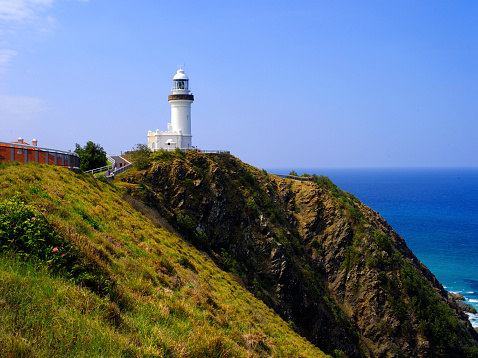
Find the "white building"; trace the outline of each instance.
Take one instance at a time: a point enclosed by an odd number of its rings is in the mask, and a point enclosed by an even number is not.
[[[168,95],[168,100],[171,104],[171,123],[168,123],[168,127],[167,131],[148,131],[148,146],[153,151],[162,149],[169,150],[173,150],[177,148],[184,149],[188,149],[192,148],[191,119],[191,105],[194,101],[194,97],[189,90],[189,80],[182,69],[179,69],[173,79],[172,95]]]

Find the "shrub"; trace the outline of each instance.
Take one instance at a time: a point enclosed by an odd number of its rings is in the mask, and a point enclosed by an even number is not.
[[[375,231],[374,236],[375,242],[378,246],[380,249],[385,251],[389,254],[393,254],[393,247],[389,237],[385,234],[381,232]]]
[[[138,170],[143,170],[148,169],[151,163],[150,164],[150,159],[151,151],[147,145],[143,144],[137,144],[133,149],[130,154],[134,165]]]
[[[45,264],[54,271],[59,272],[70,278],[76,283],[90,288],[97,293],[103,296],[110,296],[115,299],[120,298],[121,294],[115,290],[116,284],[109,276],[108,272],[96,262],[78,249],[56,232],[43,213],[32,205],[28,205],[17,195],[0,203],[0,252],[11,252],[24,259],[34,259]]]
[[[195,245],[198,248],[205,250],[209,250],[209,244],[208,239],[206,233],[202,229],[198,229],[196,224],[194,220],[190,218],[188,214],[183,214],[180,210],[176,210],[175,215],[176,221],[179,227],[189,238]]]
[[[221,248],[221,256],[223,260],[224,265],[226,266],[229,271],[235,274],[240,275],[241,272],[240,267],[236,260],[234,259],[232,255],[227,252],[224,248]]]
[[[247,214],[251,216],[252,215],[257,215],[257,206],[255,200],[251,198],[246,202],[245,206]]]
[[[11,251],[26,258],[31,257],[46,261],[52,266],[56,267],[60,267],[65,265],[67,261],[71,259],[71,252],[73,247],[63,240],[59,235],[55,233],[43,214],[32,205],[26,205],[17,193],[17,195],[0,203],[0,252]]]
[[[344,268],[348,271],[358,262],[360,255],[360,251],[359,251],[351,245],[347,247],[344,260],[342,264],[342,268]]]
[[[320,244],[318,240],[316,238],[311,241],[311,246],[317,249],[321,248],[320,247]]]
[[[106,152],[101,145],[93,143],[92,141],[88,141],[84,147],[82,147],[78,144],[76,144],[76,149],[73,151],[80,156],[80,169],[84,171],[106,166],[107,164]]]
[[[185,157],[185,153],[179,148],[175,148],[175,153],[177,156],[178,157],[184,159]]]

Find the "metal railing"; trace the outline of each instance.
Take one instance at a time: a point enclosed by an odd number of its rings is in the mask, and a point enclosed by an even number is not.
[[[204,150],[200,149],[202,150],[198,150],[198,152],[204,153],[221,154],[230,154],[230,151],[222,150]]]
[[[106,159],[113,164],[85,171],[85,173],[91,174],[95,174],[105,172],[104,175],[108,178],[114,178],[114,174],[115,175],[119,174],[132,167],[132,163],[131,163],[127,160],[121,156],[118,156],[122,159],[128,164],[118,168],[116,166],[116,162],[110,155],[106,154]]]
[[[112,179],[114,179],[114,176],[124,172],[125,171],[131,168],[134,165],[131,163],[128,164],[122,167],[118,168],[115,170],[114,170],[109,174],[105,174],[106,177]]]
[[[55,165],[70,168],[80,168],[80,158],[78,154],[70,151],[63,151],[54,149],[39,147],[31,145],[5,142],[0,142],[0,163],[5,162],[14,162],[14,161],[27,163],[32,162],[43,164]]]
[[[115,165],[115,161],[112,157],[107,154],[106,153],[106,157],[108,161],[112,163],[112,167],[116,166]]]
[[[197,151],[195,152],[207,153],[212,154],[210,153],[217,154],[230,154],[230,151],[226,150],[212,150],[206,149],[186,148],[176,148],[166,149],[162,148],[160,149],[156,149],[153,151],[162,151],[160,150],[166,151],[170,151],[172,152],[176,150],[177,149],[181,150],[182,152]],[[128,153],[130,152],[125,152]]]
[[[84,172],[90,174],[94,174],[110,170],[111,170],[115,167],[112,165],[109,165],[105,166],[93,169]]]
[[[300,181],[313,181],[314,179],[314,177],[313,176],[307,177],[303,177],[291,175],[275,174],[271,174],[282,178],[283,178],[295,180]]]

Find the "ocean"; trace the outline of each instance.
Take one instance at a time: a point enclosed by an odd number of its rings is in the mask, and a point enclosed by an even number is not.
[[[377,211],[405,240],[418,259],[426,265],[448,291],[461,293],[466,297],[466,302],[478,309],[478,168],[412,169],[309,169],[293,168],[289,170],[279,169],[265,169],[271,174],[288,174],[293,169],[300,175],[304,173],[328,176],[339,188],[353,194],[366,205]],[[478,315],[468,314],[473,327],[478,327]]]

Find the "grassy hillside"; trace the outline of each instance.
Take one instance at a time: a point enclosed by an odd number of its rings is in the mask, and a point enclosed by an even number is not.
[[[212,261],[177,237],[159,226],[159,218],[145,207],[141,207],[143,212],[151,214],[147,217],[134,208],[142,205],[127,198],[120,189],[84,174],[77,174],[55,166],[12,163],[0,167],[0,357],[92,357],[96,356],[115,357],[325,357],[322,352],[296,333],[268,307],[241,286],[233,276],[218,269]]]

